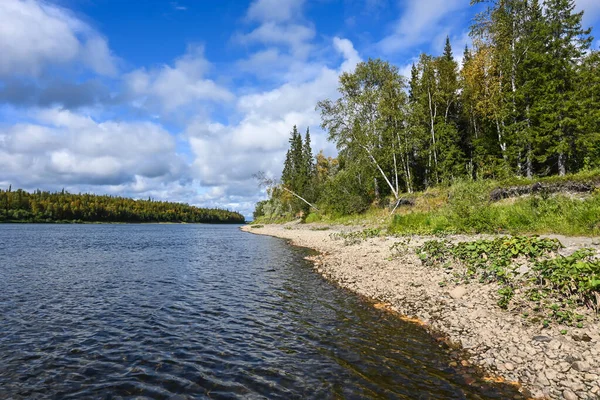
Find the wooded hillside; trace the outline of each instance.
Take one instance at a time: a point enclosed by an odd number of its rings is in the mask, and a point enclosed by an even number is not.
[[[412,68],[410,77],[401,76],[397,67],[383,60],[373,59],[358,64],[354,71],[340,75],[338,100],[325,99],[316,105],[322,116],[322,126],[340,151],[336,159],[307,156],[307,147],[294,126],[281,184],[270,188],[271,200],[257,204],[256,216],[306,213],[312,208],[331,213],[346,214],[360,212],[372,205],[399,201],[403,194],[451,184],[458,181],[501,180],[516,177],[532,178],[580,172],[600,168],[600,52],[591,49],[591,30],[581,26],[583,12],[574,12],[575,2],[571,0],[494,0],[474,21],[471,28],[472,48],[465,48],[460,66],[448,38],[442,55],[422,54]]]
[[[209,209],[196,207],[185,204],[151,200],[135,200],[128,198],[103,195],[83,194],[72,194],[65,191],[54,193],[37,190],[33,194],[20,189],[13,191],[9,188],[8,190],[0,190],[0,222],[176,222],[199,223],[245,223],[245,218],[240,213],[219,209]]]

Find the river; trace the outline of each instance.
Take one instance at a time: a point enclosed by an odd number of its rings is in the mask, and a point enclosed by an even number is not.
[[[291,247],[283,240],[241,232],[235,225],[78,225],[0,224],[0,398],[28,399],[133,398],[179,399],[194,398],[231,399],[294,399],[383,398],[432,399],[505,398],[505,393],[466,385],[461,374],[448,367],[449,357],[421,327],[402,321],[387,312],[376,309],[356,296],[322,279],[303,258],[305,250]]]

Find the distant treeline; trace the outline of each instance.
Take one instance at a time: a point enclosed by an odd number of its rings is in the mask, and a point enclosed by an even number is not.
[[[198,223],[245,223],[245,217],[239,213],[227,210],[200,208],[185,204],[151,200],[134,200],[129,198],[89,194],[73,194],[63,191],[54,193],[38,190],[32,193],[19,189],[14,191],[10,188],[6,190],[0,190],[0,222],[127,222],[131,223],[144,222],[175,222]]]

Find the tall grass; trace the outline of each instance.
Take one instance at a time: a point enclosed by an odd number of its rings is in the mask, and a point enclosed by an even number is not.
[[[497,182],[459,182],[448,189],[446,203],[434,210],[405,210],[402,214],[394,216],[389,228],[393,233],[417,233],[424,234],[447,233],[478,233],[545,234],[554,233],[558,234],[591,236],[600,235],[600,190],[586,196],[564,194],[527,196],[514,199],[508,199],[495,203],[489,201],[490,190],[499,186]]]

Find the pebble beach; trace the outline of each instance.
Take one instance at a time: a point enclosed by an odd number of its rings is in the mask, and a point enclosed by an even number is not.
[[[600,399],[600,322],[593,310],[583,310],[587,318],[583,328],[561,326],[556,324],[547,327],[529,322],[516,310],[503,310],[497,306],[498,285],[477,283],[440,285],[440,282],[452,282],[451,275],[463,267],[454,264],[451,268],[437,268],[423,265],[412,249],[430,238],[416,236],[410,237],[405,252],[392,254],[391,248],[400,238],[382,236],[349,244],[335,238],[335,233],[351,231],[351,227],[329,227],[306,224],[288,224],[284,225],[265,225],[258,228],[247,225],[241,228],[245,231],[287,239],[294,245],[315,249],[319,254],[310,257],[316,272],[339,285],[372,300],[377,307],[383,307],[399,315],[422,325],[432,332],[443,335],[460,350],[456,363],[478,366],[491,379],[514,383],[522,388],[523,398],[556,399]],[[560,253],[566,255],[583,247],[600,249],[598,241],[591,238],[576,238],[551,236],[560,240],[564,247]],[[475,240],[481,236],[455,235],[446,238],[452,242]]]

